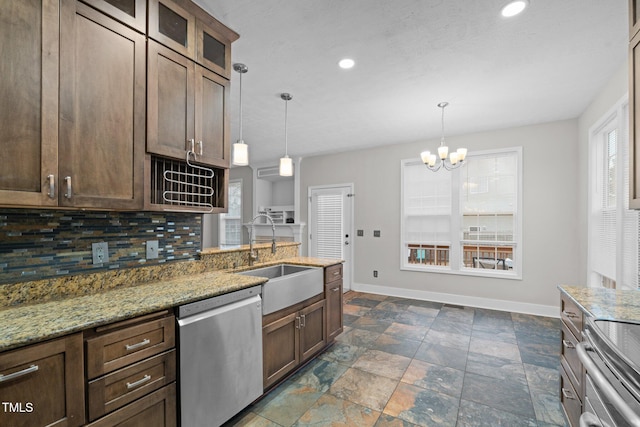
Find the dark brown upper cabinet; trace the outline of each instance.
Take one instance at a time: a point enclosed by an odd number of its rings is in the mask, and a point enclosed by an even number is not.
[[[147,138],[147,151],[154,154],[184,160],[188,151],[196,152],[196,162],[219,167],[228,167],[230,154],[228,128],[228,120],[226,112],[229,90],[229,81],[223,78],[170,49],[149,40],[148,53]]]
[[[238,34],[229,29],[213,18],[196,5],[189,1],[181,0],[149,0],[149,23],[148,27],[149,37],[158,42],[193,60],[222,76],[229,79],[231,70],[231,43],[238,38]]]
[[[146,8],[147,4],[146,0],[81,0],[85,3],[90,5],[116,20],[142,33],[146,33]]]
[[[58,164],[58,92],[59,0],[43,0],[39,2],[6,1],[0,2],[0,44],[3,48],[0,64],[0,98],[4,100],[0,105],[0,205],[37,206],[57,206]]]
[[[61,180],[59,199],[61,206],[117,209],[141,209],[144,203],[145,90],[145,36],[137,32],[80,2],[64,0],[61,12],[59,169]]]

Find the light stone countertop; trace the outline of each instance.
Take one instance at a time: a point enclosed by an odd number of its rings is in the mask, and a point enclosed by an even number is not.
[[[559,290],[568,296],[580,306],[584,312],[596,319],[602,319],[619,320],[640,322],[640,291],[636,290],[617,290],[602,288],[590,288],[574,286],[559,285]]]
[[[195,274],[186,274],[154,281],[135,283],[129,286],[121,286],[99,292],[0,308],[0,352],[91,328],[182,305],[187,303],[262,284],[267,278],[239,275],[229,271],[211,271]],[[305,257],[294,257],[275,261],[262,263],[234,270],[236,272],[271,265],[286,263],[319,267],[325,267],[341,263],[342,260]]]

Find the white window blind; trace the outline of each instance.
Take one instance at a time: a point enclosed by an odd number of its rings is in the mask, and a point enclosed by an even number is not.
[[[317,257],[336,258],[343,259],[342,248],[342,238],[343,232],[342,228],[343,206],[343,198],[341,195],[329,194],[318,194],[314,199],[315,209],[317,209],[317,225],[315,235],[312,236],[317,247]]]
[[[589,287],[615,287],[619,289],[637,289],[639,284],[638,275],[639,235],[640,219],[637,211],[628,209],[629,194],[629,161],[627,123],[628,123],[626,102],[621,104],[610,114],[591,133],[590,166],[590,204],[591,210],[589,218]]]

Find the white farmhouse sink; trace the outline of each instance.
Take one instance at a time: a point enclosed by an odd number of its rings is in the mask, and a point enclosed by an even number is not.
[[[286,264],[280,264],[272,266],[259,268],[238,273],[238,274],[269,278],[268,282],[263,284],[262,295],[262,299],[263,315],[269,314],[310,298],[323,292],[324,288],[323,275],[323,269],[318,267],[314,267]]]

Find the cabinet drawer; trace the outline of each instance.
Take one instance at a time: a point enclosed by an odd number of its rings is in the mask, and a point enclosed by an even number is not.
[[[146,0],[81,0],[109,16],[129,26],[142,33],[146,32]]]
[[[93,379],[99,376],[116,370],[130,364],[173,348],[175,344],[175,320],[173,315],[102,334],[86,339],[87,375],[88,379]]]
[[[582,374],[583,369],[576,350],[576,345],[579,341],[569,330],[566,324],[562,321],[561,340],[562,338],[561,360],[569,378],[578,394],[581,397],[583,393]]]
[[[170,427],[175,427],[177,423],[176,390],[175,383],[172,383],[98,420],[86,426],[93,427],[109,427],[124,426],[128,427],[139,426]]]
[[[327,283],[342,279],[343,277],[343,266],[342,264],[338,264],[326,268],[325,271],[325,283]]]
[[[90,382],[88,386],[88,401],[89,421],[92,421],[139,398],[176,380],[176,362],[175,349],[168,352],[150,358],[109,374]]]
[[[575,390],[568,379],[567,373],[564,368],[561,368],[560,389],[561,394],[560,397],[562,406],[566,416],[572,427],[579,427],[579,420],[582,410],[582,405]]]
[[[561,293],[561,317],[562,321],[566,324],[571,332],[577,337],[581,337],[581,332],[583,328],[583,312],[576,303],[563,293]]]

